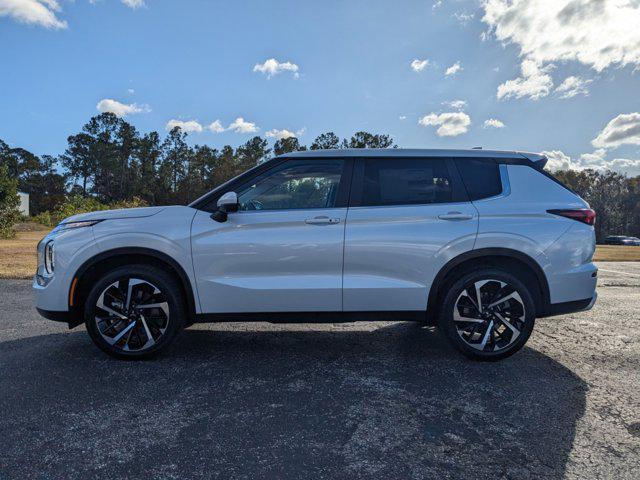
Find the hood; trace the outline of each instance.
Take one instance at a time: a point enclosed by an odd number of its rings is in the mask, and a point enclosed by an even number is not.
[[[118,219],[137,218],[149,217],[157,214],[167,207],[145,207],[143,208],[136,208],[98,211],[74,215],[65,219],[62,223],[66,223],[79,221],[102,220]]]

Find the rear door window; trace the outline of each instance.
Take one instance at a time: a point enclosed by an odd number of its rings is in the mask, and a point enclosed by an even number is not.
[[[477,158],[457,158],[455,161],[470,199],[475,200],[492,197],[501,194],[503,190],[498,163],[493,159]]]
[[[446,203],[452,202],[453,194],[453,181],[445,159],[399,158],[380,158],[378,159],[366,159],[364,165],[361,206],[380,206]]]

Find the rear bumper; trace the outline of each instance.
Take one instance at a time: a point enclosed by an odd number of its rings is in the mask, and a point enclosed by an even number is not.
[[[597,284],[597,266],[591,262],[564,271],[546,272],[549,285],[550,297],[551,304],[567,303],[577,301],[587,301],[587,305],[594,296]]]
[[[545,314],[539,316],[541,317],[547,317],[567,314],[590,310],[595,305],[597,298],[597,293],[594,292],[593,297],[585,299],[574,301],[550,304]]]

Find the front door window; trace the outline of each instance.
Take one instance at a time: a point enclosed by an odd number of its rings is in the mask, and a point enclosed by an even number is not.
[[[334,208],[343,167],[342,160],[302,160],[288,161],[266,172],[237,189],[240,211]]]

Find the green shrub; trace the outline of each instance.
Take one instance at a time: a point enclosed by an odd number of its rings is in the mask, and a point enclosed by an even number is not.
[[[74,195],[62,203],[56,206],[53,210],[44,212],[34,217],[34,221],[50,227],[54,227],[67,217],[78,214],[83,213],[108,209],[108,207],[92,197],[85,197],[78,195]]]
[[[0,238],[11,238],[15,235],[14,226],[19,221],[21,216],[18,207],[20,202],[17,189],[18,184],[17,179],[13,179],[9,177],[7,165],[0,165]]]
[[[138,197],[134,197],[129,200],[125,200],[117,202],[110,204],[109,208],[112,209],[137,208],[140,207],[146,207],[150,205],[144,200]]]
[[[36,223],[47,226],[52,226],[53,221],[52,221],[51,217],[51,213],[48,211],[46,211],[32,217],[31,220]]]
[[[50,227],[54,227],[67,217],[77,214],[110,209],[116,209],[140,207],[148,206],[146,202],[136,197],[130,200],[116,202],[110,205],[106,205],[91,197],[84,197],[80,195],[73,195],[64,202],[55,207],[52,211],[46,211],[34,217],[33,221]]]

